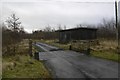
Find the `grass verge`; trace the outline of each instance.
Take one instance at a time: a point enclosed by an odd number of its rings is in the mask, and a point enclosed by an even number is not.
[[[28,55],[28,40],[24,40],[20,43],[16,45],[18,45],[18,49],[17,47],[15,55],[9,56],[5,56],[3,57],[2,70],[2,74],[3,72],[2,77],[5,78],[51,78],[51,76],[48,71],[45,67],[43,63],[41,62],[43,61],[38,61],[32,58]]]
[[[49,78],[51,77],[49,73],[45,68],[42,62],[36,60],[29,57],[30,56],[21,55],[23,56],[19,55],[15,55],[17,56],[8,57],[3,59],[3,67],[4,65],[3,69],[3,73],[2,77],[5,78]]]
[[[118,62],[120,62],[120,58],[119,60],[120,56],[120,55],[113,52],[107,51],[91,51],[91,55],[97,57],[110,60]]]

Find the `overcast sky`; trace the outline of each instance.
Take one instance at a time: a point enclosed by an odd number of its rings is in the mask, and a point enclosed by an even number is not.
[[[72,28],[76,26],[78,24],[96,24],[101,23],[103,18],[108,19],[115,18],[114,5],[114,0],[91,0],[93,1],[87,0],[28,0],[2,0],[2,21],[5,21],[12,13],[16,13],[16,14],[20,19],[20,20],[26,31],[31,32],[33,31],[31,30],[42,29],[49,24],[51,26],[55,28],[57,28],[56,26],[59,24],[68,26],[66,27],[68,28]]]

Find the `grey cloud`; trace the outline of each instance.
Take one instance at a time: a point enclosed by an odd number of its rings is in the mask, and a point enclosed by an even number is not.
[[[52,0],[52,2],[48,1],[36,2],[4,2],[3,5],[2,10],[3,19],[5,19],[11,14],[9,13],[15,12],[20,18],[22,22],[25,27],[26,30],[30,31],[30,30],[44,28],[44,26],[48,24],[52,25],[63,24],[61,25],[73,26],[80,23],[84,23],[95,24],[100,23],[101,19],[104,18],[113,18],[114,16],[114,4],[113,2],[101,3],[76,3],[72,2],[74,0],[70,0],[71,2],[71,3],[66,2],[68,1],[56,2],[59,0]]]

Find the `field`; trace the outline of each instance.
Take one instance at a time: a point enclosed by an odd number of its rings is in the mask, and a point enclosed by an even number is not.
[[[90,55],[92,56],[101,58],[110,60],[118,62],[120,62],[119,58],[120,56],[120,54],[117,54],[117,48],[116,50],[117,45],[116,41],[112,40],[108,40],[103,39],[99,40],[99,43],[97,44],[91,44],[90,42],[90,48],[91,50]],[[45,40],[47,41],[41,40],[35,40],[33,41],[38,41],[46,43],[51,45],[56,46],[63,49],[68,50],[70,45],[72,45],[72,50],[80,52],[82,50],[86,49],[87,47],[85,43],[81,43],[80,45],[80,42],[76,43],[72,43],[62,44],[56,42],[58,41],[54,40]]]
[[[2,77],[5,78],[51,78],[51,76],[48,71],[45,67],[43,63],[41,62],[43,61],[38,61],[28,55],[28,40],[23,40],[22,42],[17,44],[18,46],[16,50],[16,54],[12,56],[5,56],[3,57],[3,61],[2,66],[3,66],[2,68],[3,72]]]

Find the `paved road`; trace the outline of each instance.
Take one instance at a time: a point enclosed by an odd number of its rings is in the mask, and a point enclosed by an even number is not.
[[[44,62],[46,66],[52,74],[54,78],[87,78],[85,77],[92,78],[118,78],[118,63],[116,62],[114,62],[106,60],[93,57],[89,56],[87,56],[83,54],[73,51],[61,51],[63,50],[57,51],[49,51],[51,47],[49,46],[49,49],[45,47],[48,47],[45,43],[46,46],[41,46],[43,45],[44,45],[42,42],[42,45],[41,44],[37,44],[37,46],[42,47],[44,50],[44,48],[48,51],[46,52],[39,52],[39,58],[40,60],[44,60]]]

